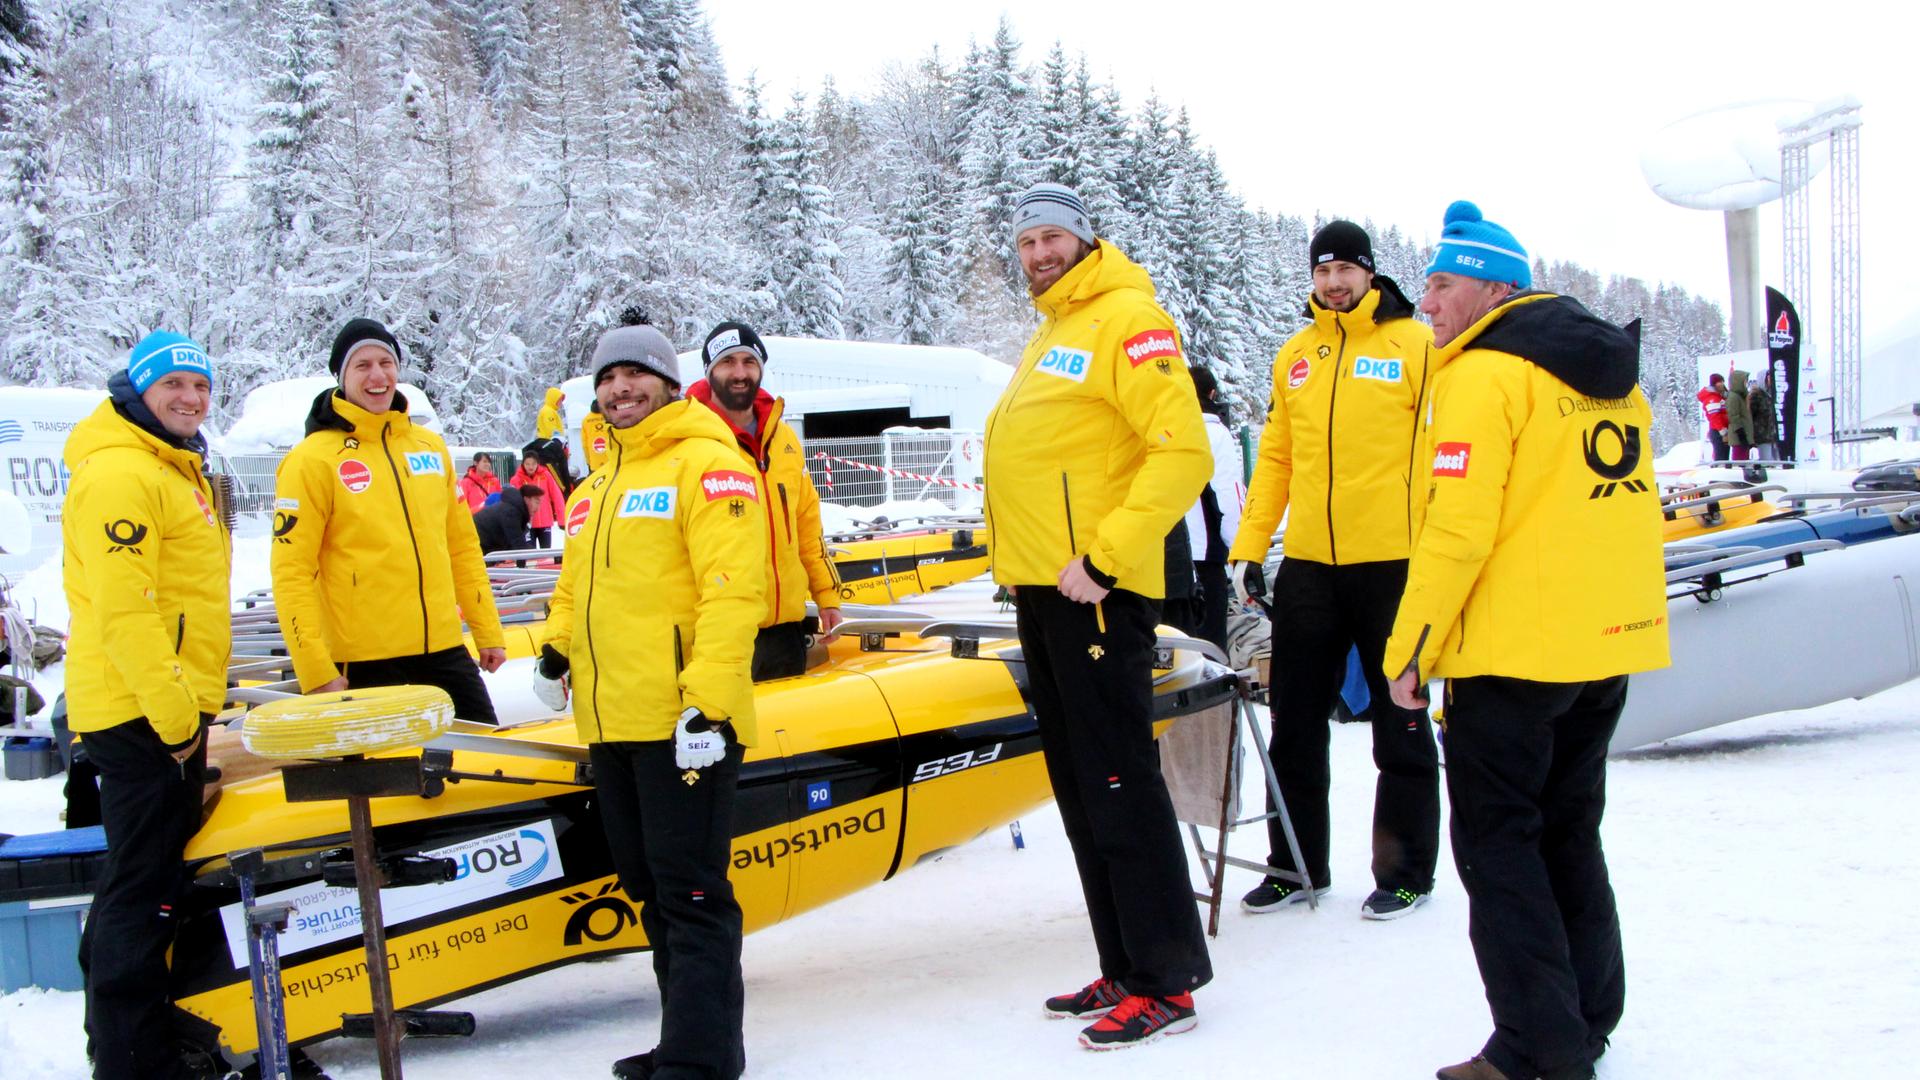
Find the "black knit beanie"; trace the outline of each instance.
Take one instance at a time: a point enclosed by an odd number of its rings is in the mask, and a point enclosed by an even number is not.
[[[401,362],[402,354],[398,342],[382,323],[374,319],[361,317],[350,320],[341,328],[333,342],[329,363],[329,372],[337,378],[347,358],[358,345],[370,342],[384,345],[391,351],[397,365]]]
[[[1335,220],[1325,225],[1313,236],[1310,247],[1310,265],[1315,266],[1332,261],[1343,261],[1355,264],[1370,272],[1375,270],[1370,238],[1363,228],[1351,221]]]
[[[725,321],[712,328],[702,348],[703,367],[708,367],[719,358],[733,351],[744,349],[752,353],[764,367],[767,362],[767,354],[763,341],[752,328],[743,323],[735,321]]]

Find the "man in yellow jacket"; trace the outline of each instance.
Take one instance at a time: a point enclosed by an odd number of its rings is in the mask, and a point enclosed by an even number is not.
[[[680,398],[678,358],[662,334],[649,325],[625,325],[603,333],[594,353],[594,389],[612,433],[611,460],[576,489],[569,512],[568,555],[551,601],[545,642],[535,672],[535,694],[556,710],[565,707],[569,678],[578,735],[589,746],[604,827],[620,882],[635,902],[652,949],[662,1004],[659,1046],[614,1063],[615,1077],[738,1078],[744,1066],[740,912],[728,878],[734,794],[745,747],[757,741],[750,664],[755,631],[765,609],[766,525],[760,490],[743,467],[731,430],[712,410]]]
[[[185,846],[200,826],[207,722],[223,706],[231,644],[229,612],[230,540],[203,469],[207,447],[199,431],[210,404],[213,373],[206,352],[182,335],[161,331],[147,335],[132,349],[127,370],[109,380],[109,400],[72,430],[63,457],[73,476],[62,514],[64,585],[71,616],[65,681],[70,724],[100,776],[100,808],[109,848],[79,949],[86,987],[86,1023],[97,1078],[133,1080],[176,1075],[166,953],[173,942],[172,907],[187,886],[181,862]]]
[[[398,387],[399,344],[380,322],[362,318],[348,321],[334,341],[329,365],[340,384],[317,395],[306,422],[306,437],[282,460],[276,479],[276,521],[270,562],[278,620],[301,688],[306,693],[403,684],[433,685],[449,692],[459,719],[497,724],[492,702],[462,636],[462,620],[472,630],[480,668],[494,672],[505,660],[504,638],[470,511],[458,494],[450,455],[440,436],[412,424]]]
[[[1049,777],[1079,871],[1099,959],[1099,977],[1081,990],[1047,1000],[1048,1015],[1095,1020],[1080,1035],[1089,1050],[1136,1045],[1194,1027],[1193,993],[1212,973],[1187,873],[1183,844],[1161,773],[1151,728],[1151,668],[1163,579],[1164,542],[1213,472],[1210,451],[1177,330],[1155,300],[1150,276],[1109,243],[1096,238],[1080,196],[1059,184],[1037,184],[1021,196],[1013,216],[1015,246],[1042,322],[986,424],[986,512],[994,539],[994,578],[1015,592],[1018,629]]]
[[[1292,816],[1305,867],[1295,867],[1278,818],[1269,819],[1269,866],[1304,872],[1317,893],[1330,888],[1330,718],[1353,650],[1357,648],[1368,682],[1376,783],[1372,836],[1374,889],[1361,906],[1365,919],[1396,919],[1417,910],[1432,892],[1439,839],[1439,786],[1437,754],[1427,713],[1393,706],[1379,665],[1405,580],[1411,540],[1408,487],[1416,439],[1416,410],[1426,381],[1431,334],[1392,278],[1375,272],[1370,239],[1359,225],[1338,219],[1318,229],[1309,246],[1313,289],[1306,308],[1312,322],[1281,346],[1274,362],[1270,406],[1240,528],[1229,556],[1236,583],[1265,560],[1270,538],[1285,516],[1284,557],[1273,584],[1273,755],[1281,794]],[[1243,910],[1271,913],[1306,901],[1306,892],[1295,883],[1270,876],[1242,898]]]
[[[719,323],[708,335],[701,352],[708,376],[688,387],[687,397],[712,409],[728,423],[741,454],[751,464],[767,513],[769,552],[768,604],[754,645],[753,678],[755,682],[804,674],[806,666],[807,641],[805,602],[811,596],[818,610],[819,630],[830,635],[841,621],[840,580],[823,544],[818,495],[807,472],[800,439],[782,419],[784,402],[760,388],[767,357],[765,344],[750,326],[732,321]]]
[[[610,443],[607,425],[596,401],[590,403],[588,412],[583,418],[581,426],[581,445],[583,452],[586,472],[590,473],[602,466],[609,457]]]
[[[564,400],[564,393],[559,387],[549,387],[545,393],[544,401],[536,416],[536,438],[543,441],[555,438],[564,427],[561,410]]]
[[[1470,902],[1469,931],[1496,1030],[1478,1055],[1437,1073],[1441,1080],[1589,1078],[1625,1008],[1621,932],[1600,839],[1607,749],[1625,701],[1629,674],[1669,663],[1661,525],[1647,400],[1638,387],[1638,336],[1595,317],[1570,298],[1531,291],[1528,256],[1511,234],[1464,201],[1450,205],[1420,308],[1432,316],[1436,346],[1415,489],[1421,514],[1406,587],[1384,659],[1397,703],[1423,708],[1427,680],[1446,679],[1445,742],[1454,859]]]

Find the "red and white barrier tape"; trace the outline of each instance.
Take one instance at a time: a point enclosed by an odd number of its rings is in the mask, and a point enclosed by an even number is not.
[[[824,452],[816,452],[815,458],[825,463],[827,489],[830,493],[833,487],[831,462],[837,462],[863,470],[913,480],[942,485],[948,487],[980,492],[985,491],[982,485],[923,475],[829,455]]]

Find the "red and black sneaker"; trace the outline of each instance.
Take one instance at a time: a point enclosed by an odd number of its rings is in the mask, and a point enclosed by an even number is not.
[[[1104,978],[1100,978],[1073,994],[1051,997],[1044,1003],[1044,1013],[1051,1018],[1093,1019],[1104,1016],[1128,996],[1118,982]]]
[[[1080,1045],[1091,1050],[1107,1050],[1143,1045],[1165,1036],[1191,1031],[1198,1023],[1191,993],[1166,996],[1129,995],[1105,1016],[1082,1031]]]

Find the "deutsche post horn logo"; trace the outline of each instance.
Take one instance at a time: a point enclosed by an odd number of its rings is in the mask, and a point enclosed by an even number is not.
[[[143,554],[138,546],[148,534],[148,526],[125,519],[118,519],[104,526],[105,533],[111,543],[108,553],[113,553],[124,549],[136,555]]]
[[[282,544],[291,544],[291,540],[287,538],[297,523],[297,516],[291,513],[280,511],[275,514],[272,534],[275,542]]]
[[[1610,420],[1602,420],[1589,432],[1583,433],[1583,454],[1588,467],[1607,482],[1596,484],[1589,496],[1590,500],[1609,497],[1620,487],[1632,492],[1644,492],[1648,488],[1643,481],[1628,479],[1638,466],[1642,451],[1641,431],[1637,426],[1627,425],[1624,429]],[[1601,456],[1606,446],[1602,435],[1610,435],[1618,447],[1618,458],[1610,463]]]
[[[561,896],[562,902],[575,907],[564,930],[563,945],[576,948],[585,940],[597,943],[609,941],[630,927],[638,926],[638,918],[632,906],[621,896],[614,893],[618,881],[609,881],[594,895],[578,892]],[[599,918],[605,912],[611,918]]]

